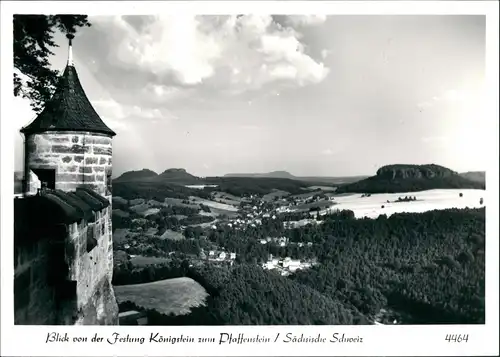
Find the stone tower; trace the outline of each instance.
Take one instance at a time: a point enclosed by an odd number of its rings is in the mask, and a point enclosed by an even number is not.
[[[67,64],[52,98],[34,121],[20,130],[25,136],[24,178],[23,183],[24,201],[29,203],[23,205],[24,221],[41,220],[37,218],[27,218],[34,203],[30,203],[29,197],[38,197],[45,200],[38,203],[39,207],[49,207],[51,203],[54,208],[64,213],[60,221],[52,222],[52,226],[66,225],[63,252],[66,270],[64,279],[73,283],[72,310],[58,317],[58,324],[116,324],[118,311],[111,283],[113,268],[112,213],[112,139],[116,134],[101,119],[92,106],[81,85],[72,59],[72,45],[73,35],[68,34],[69,46]],[[28,259],[23,245],[19,250],[19,265],[37,259]],[[19,317],[20,323],[32,323],[29,318]],[[33,321],[37,319],[35,312],[29,311]],[[23,232],[19,237],[34,234]],[[33,280],[33,272],[31,278],[31,286],[36,285]],[[43,224],[47,226],[48,217]],[[32,288],[28,294],[34,294]]]

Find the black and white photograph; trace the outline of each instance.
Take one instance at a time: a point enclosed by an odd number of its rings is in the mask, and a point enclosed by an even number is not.
[[[1,45],[12,47],[13,67],[8,78],[2,70],[2,88],[11,88],[1,96],[11,101],[10,118],[2,116],[2,132],[8,120],[13,164],[6,173],[13,197],[1,195],[12,207],[12,232],[11,264],[2,266],[2,280],[12,280],[13,306],[1,308],[12,312],[14,326],[32,325],[197,327],[244,326],[377,326],[448,325],[450,333],[442,341],[467,343],[470,335],[452,326],[484,326],[487,320],[486,241],[486,213],[492,207],[498,214],[498,197],[490,192],[491,177],[495,156],[492,132],[494,118],[488,112],[486,14],[292,14],[249,12],[229,14],[154,12],[150,15],[92,14],[79,7],[79,11],[21,13],[12,15],[12,43]],[[284,343],[299,337],[283,333]],[[498,248],[494,257],[498,271]]]

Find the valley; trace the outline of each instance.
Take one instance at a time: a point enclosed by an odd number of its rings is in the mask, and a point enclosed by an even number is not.
[[[310,183],[274,178],[222,177],[203,187],[144,179],[126,182],[118,180],[114,183],[113,218],[115,265],[113,281],[122,313],[133,311],[148,318],[149,324],[319,324],[430,323],[481,323],[484,319],[484,190],[471,188],[468,181],[461,187],[442,188],[442,181],[429,190],[391,193],[346,192],[333,185],[311,187]],[[168,282],[188,278],[207,292],[202,303],[167,310],[170,300],[159,301],[161,294],[172,294]],[[277,310],[273,306],[296,294],[307,296],[307,305],[283,305]],[[470,300],[463,300],[458,291],[470,291]],[[331,316],[320,309],[311,309],[311,305],[328,307]],[[189,301],[190,290],[179,289]],[[446,282],[451,280],[455,282],[452,290]]]

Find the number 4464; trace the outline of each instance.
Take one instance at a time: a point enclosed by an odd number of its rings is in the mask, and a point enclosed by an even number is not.
[[[459,334],[447,334],[445,338],[446,341],[451,342],[459,342],[457,343],[464,342],[468,342],[468,334],[463,334],[465,335]]]

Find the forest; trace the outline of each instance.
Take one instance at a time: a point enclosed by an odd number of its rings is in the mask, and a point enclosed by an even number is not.
[[[152,181],[118,182],[114,180],[113,185],[113,196],[118,196],[127,200],[131,200],[139,198],[142,198],[146,200],[155,200],[160,202],[164,202],[165,198],[175,198],[186,199],[190,196],[196,196],[208,199],[210,198],[210,194],[209,190],[192,189],[184,186],[168,183]]]
[[[325,217],[321,224],[297,228],[287,233],[291,243],[310,241],[312,246],[292,244],[285,247],[258,244],[255,237],[285,233],[278,222],[263,222],[262,226],[236,235],[224,230],[215,231],[208,239],[238,254],[238,263],[231,267],[217,267],[207,264],[177,271],[198,281],[211,295],[207,307],[198,308],[195,315],[184,317],[155,317],[167,323],[172,321],[188,323],[197,315],[197,324],[254,324],[337,324],[368,323],[381,308],[389,308],[397,314],[401,323],[446,324],[484,323],[485,319],[485,209],[456,209],[432,211],[420,214],[396,214],[389,217],[381,216],[377,219],[355,219],[349,212]],[[320,265],[286,277],[271,271],[264,271],[256,263],[267,259],[269,253],[278,256],[297,258],[316,257]],[[187,253],[195,253],[203,243],[203,239],[189,241],[199,243],[180,248]],[[154,248],[160,250],[174,247],[163,247],[158,245]]]
[[[186,187],[182,185],[154,180],[135,181],[131,182],[113,181],[113,195],[122,197],[128,200],[139,198],[143,198],[147,200],[153,199],[158,201],[163,202],[165,198],[187,198],[190,196],[197,196],[202,198],[209,199],[212,191],[221,191],[238,196],[247,196],[255,194],[264,195],[276,190],[282,190],[293,194],[298,193],[304,193],[303,189],[313,184],[295,180],[276,178],[217,177],[208,177],[203,182],[207,184],[217,185],[217,187],[206,187],[203,189],[195,189]]]

